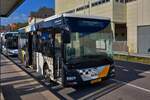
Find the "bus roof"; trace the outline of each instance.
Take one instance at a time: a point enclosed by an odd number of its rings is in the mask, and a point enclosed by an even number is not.
[[[91,19],[104,20],[110,20],[110,18],[106,17],[96,16],[84,15],[70,14],[63,14],[63,17],[67,17],[76,18],[86,18]]]
[[[31,24],[25,27],[25,32],[31,32],[36,31],[36,29],[46,28],[56,26],[54,25],[59,25],[63,23],[61,23],[62,21],[62,17],[66,18],[70,17],[71,18],[82,18],[89,19],[102,20],[106,20],[110,21],[110,18],[97,16],[82,15],[70,14],[60,14],[58,15],[54,15],[52,16],[39,21],[34,24]],[[24,30],[24,28],[22,29],[21,27],[20,31],[23,30]]]
[[[58,15],[55,15],[44,19],[45,22],[48,21],[58,18],[62,17],[66,17],[79,18],[85,18],[92,19],[105,20],[110,20],[110,18],[106,17],[96,16],[84,15],[70,14],[62,14]]]
[[[69,18],[67,17],[74,18],[82,18],[86,19],[99,20],[106,20],[110,21],[110,18],[97,16],[82,15],[70,14],[61,14],[59,15],[55,15],[44,19],[41,23],[37,23],[36,26],[39,28],[44,28],[53,27],[59,25],[61,25],[63,22],[62,23],[63,19],[61,18]]]

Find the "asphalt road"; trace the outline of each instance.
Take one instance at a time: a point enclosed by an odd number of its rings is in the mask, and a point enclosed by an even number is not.
[[[116,69],[116,76],[114,79],[108,80],[99,84],[91,85],[80,87],[74,87],[64,88],[59,85],[54,83],[50,84],[47,82],[40,76],[34,71],[30,69],[24,69],[24,66],[17,60],[19,59],[12,57],[14,58],[10,58],[17,63],[21,68],[28,73],[48,89],[55,95],[59,98],[62,99],[66,99],[71,100],[71,99],[90,100],[96,100],[94,99],[101,100],[150,100],[150,65],[146,65],[138,63],[125,62],[119,61],[115,61]]]

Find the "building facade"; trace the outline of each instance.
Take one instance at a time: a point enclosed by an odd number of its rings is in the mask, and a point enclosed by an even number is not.
[[[147,51],[150,47],[149,45],[150,41],[150,16],[150,8],[149,3],[150,5],[150,0],[55,0],[55,12],[56,14],[67,13],[71,13],[89,15],[101,16],[105,17],[109,17],[111,20],[112,28],[116,43],[119,41],[121,44],[121,42],[126,44],[124,49],[122,50],[127,51],[128,51],[132,53],[148,53]],[[118,47],[117,44],[116,47]],[[145,45],[147,46],[142,46]]]

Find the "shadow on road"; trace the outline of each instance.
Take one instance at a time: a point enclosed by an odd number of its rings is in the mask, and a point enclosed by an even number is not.
[[[94,100],[106,94],[107,94],[112,91],[122,86],[123,84],[115,82],[109,80],[109,81],[102,82],[101,84],[91,85],[87,87],[89,88],[85,87],[78,87],[78,89],[75,89],[77,90],[73,92],[68,94],[69,95],[74,99],[79,99],[90,100]]]
[[[27,75],[23,76],[16,76],[8,78],[9,77],[5,78],[2,78],[0,81],[2,83],[6,83],[16,81],[28,79],[31,77]]]
[[[1,76],[3,74],[7,74],[16,73],[23,72],[21,71],[6,71],[8,72],[3,72],[5,73],[1,72]]]
[[[9,62],[5,61],[0,63],[0,67],[10,66],[14,64],[10,64]]]

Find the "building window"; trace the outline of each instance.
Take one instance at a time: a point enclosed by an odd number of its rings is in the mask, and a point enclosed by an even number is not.
[[[105,3],[111,1],[109,0],[99,0],[97,1],[92,3],[92,7]]]
[[[124,0],[120,0],[121,3],[124,3]]]
[[[75,12],[74,8],[73,10],[70,10],[64,13],[74,13]]]
[[[110,2],[110,0],[99,0],[97,1],[92,3],[91,5],[92,7],[97,6],[104,3]],[[83,6],[82,6],[76,9],[76,11],[79,11],[89,8],[89,5],[85,5]]]
[[[121,36],[124,37],[125,35],[125,33],[122,33]]]
[[[109,2],[111,0],[106,0],[106,2]]]
[[[82,6],[78,8],[77,7],[77,11],[83,10],[89,8],[89,5],[84,5],[86,6]]]
[[[125,0],[116,0],[116,2],[123,3],[125,3]]]
[[[126,3],[134,1],[137,1],[135,0],[125,0]]]
[[[103,3],[101,2],[100,0],[98,3],[99,5]]]
[[[93,4],[92,2],[92,7],[99,5],[98,4],[98,2],[94,2]],[[101,3],[101,2],[100,1],[100,3]]]
[[[102,3],[105,3],[105,0],[102,0]]]

